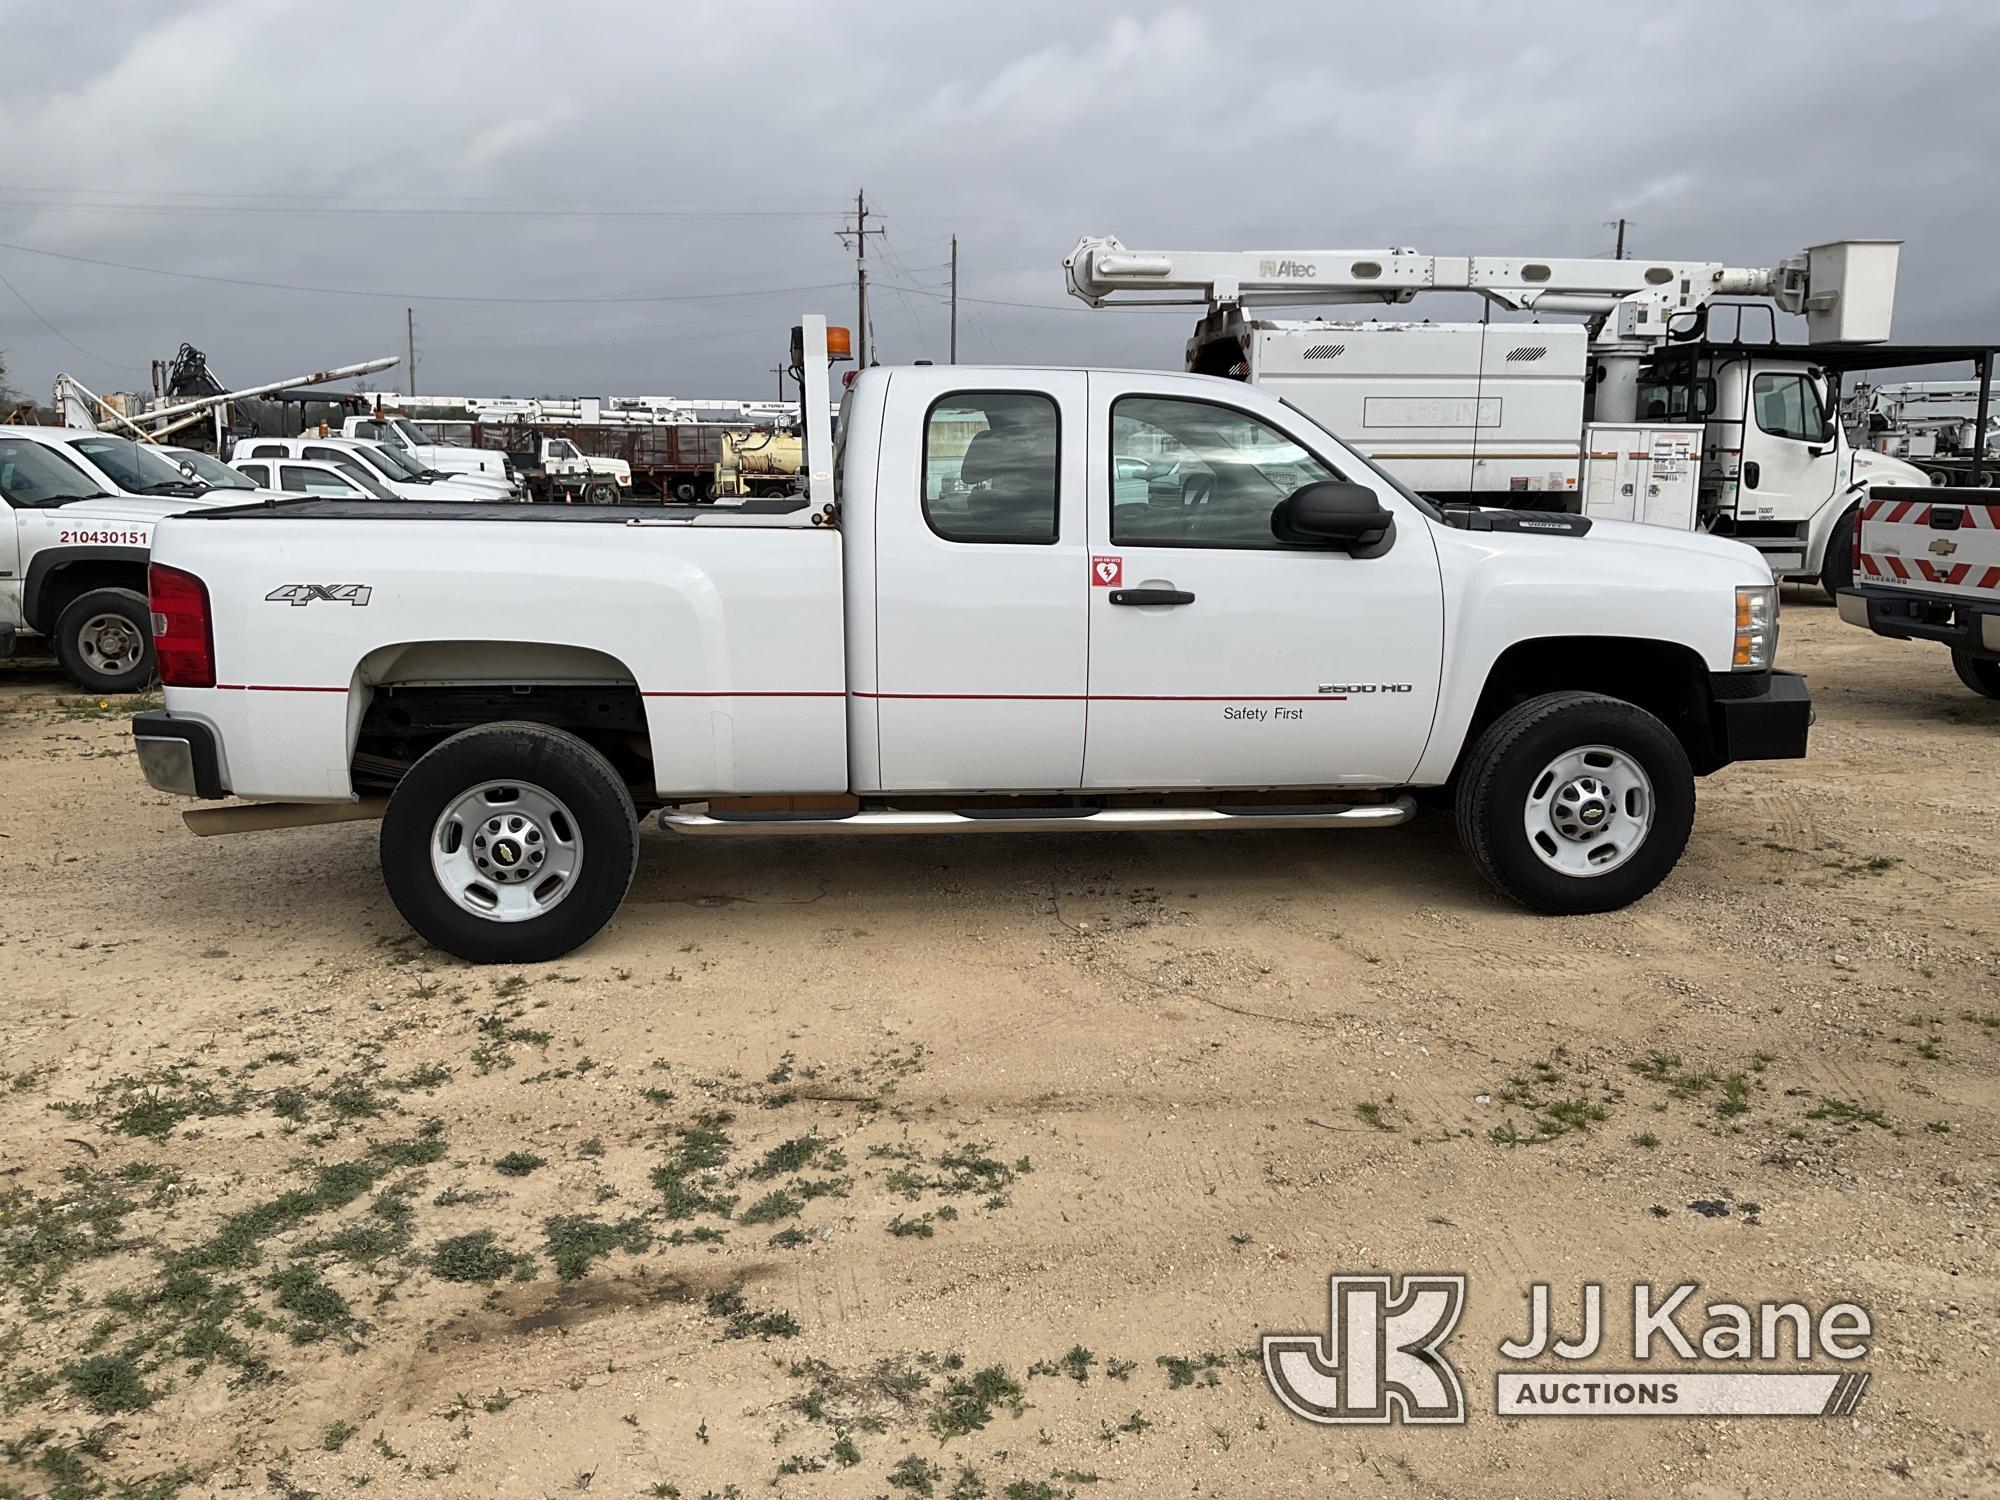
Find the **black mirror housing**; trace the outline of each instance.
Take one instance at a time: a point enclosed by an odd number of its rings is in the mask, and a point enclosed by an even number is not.
[[[1273,536],[1281,542],[1342,548],[1359,557],[1373,557],[1385,551],[1393,538],[1394,516],[1384,509],[1373,490],[1345,481],[1318,481],[1301,486],[1273,509],[1271,520]]]

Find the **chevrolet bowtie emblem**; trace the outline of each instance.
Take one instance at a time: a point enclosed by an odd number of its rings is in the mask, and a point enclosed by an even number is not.
[[[1949,539],[1940,538],[1933,541],[1929,546],[1928,550],[1935,555],[1942,557],[1954,554],[1957,550],[1957,544]]]

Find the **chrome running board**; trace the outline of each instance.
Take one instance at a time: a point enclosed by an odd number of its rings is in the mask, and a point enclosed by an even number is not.
[[[887,836],[959,832],[1160,831],[1396,827],[1413,817],[1415,802],[1406,796],[1384,804],[1323,804],[1263,807],[1070,809],[969,811],[887,810],[833,814],[808,812],[693,813],[666,808],[657,815],[660,827],[691,837],[783,835]]]

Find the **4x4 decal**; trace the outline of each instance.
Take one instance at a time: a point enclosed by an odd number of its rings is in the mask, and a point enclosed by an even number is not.
[[[357,584],[286,584],[273,590],[265,596],[266,602],[280,602],[299,607],[318,601],[348,604],[364,608],[369,602],[372,590],[369,586]]]

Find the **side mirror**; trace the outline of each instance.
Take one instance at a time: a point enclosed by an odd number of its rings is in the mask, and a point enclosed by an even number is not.
[[[1394,517],[1382,507],[1373,490],[1345,481],[1318,481],[1301,486],[1273,509],[1271,520],[1272,533],[1279,541],[1339,547],[1358,557],[1373,557],[1386,550],[1393,537]]]

